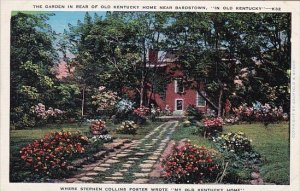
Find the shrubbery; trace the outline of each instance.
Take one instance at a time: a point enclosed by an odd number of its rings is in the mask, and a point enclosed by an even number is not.
[[[90,132],[94,135],[104,135],[108,133],[107,129],[106,128],[106,122],[102,120],[94,120],[96,121],[92,121],[90,127]]]
[[[234,182],[237,180],[232,180],[232,178],[236,179],[241,168],[250,170],[251,171],[253,165],[257,165],[261,163],[261,158],[260,154],[256,152],[253,148],[251,144],[252,141],[246,137],[246,135],[242,132],[239,132],[235,133],[227,133],[213,139],[220,153],[221,152],[222,153],[224,160],[228,165],[227,166],[227,172],[228,176],[224,179],[230,182]]]
[[[200,129],[201,133],[204,137],[212,137],[217,135],[218,133],[223,131],[223,122],[222,118],[205,118],[203,121],[204,127],[203,125]]]
[[[162,166],[165,172],[165,177],[168,181],[176,183],[196,183],[215,182],[218,175],[220,171],[220,166],[218,165],[217,158],[212,151],[209,150],[204,147],[198,147],[194,146],[187,142],[185,145],[179,148],[175,148],[174,152],[166,159],[162,161]]]
[[[283,112],[283,110],[281,106],[278,107],[274,106],[274,107],[267,103],[263,105],[259,102],[255,102],[257,103],[252,103],[252,106],[247,106],[249,105],[245,104],[242,105],[237,108],[233,108],[234,116],[233,116],[225,121],[231,123],[235,123],[239,121],[256,122],[254,121],[263,122],[266,127],[269,123],[274,123],[280,121],[289,119],[287,114]]]
[[[134,103],[131,101],[127,99],[122,99],[116,104],[115,108],[116,112],[114,116],[114,122],[117,123],[122,121],[125,120],[133,119],[133,117]]]
[[[37,174],[45,175],[51,177],[57,177],[65,174],[71,158],[75,153],[84,153],[84,146],[88,144],[88,139],[79,132],[71,132],[62,131],[58,132],[55,132],[45,136],[44,139],[36,140],[32,143],[21,149],[20,154],[21,159],[24,161],[26,166]]]
[[[250,152],[252,151],[252,147],[251,144],[252,140],[247,138],[243,132],[240,132],[236,133],[232,133],[222,134],[221,136],[214,138],[213,137],[213,141],[217,143],[219,150],[223,152],[226,151],[231,152],[237,154],[242,154],[245,152]]]
[[[139,124],[144,124],[146,122],[147,116],[148,115],[150,114],[150,109],[148,107],[144,106],[141,106],[135,109],[134,110],[133,112],[135,116],[135,122]]]
[[[137,124],[133,121],[126,121],[122,122],[121,126],[115,130],[119,133],[126,134],[136,134],[137,128],[138,128]]]
[[[195,105],[189,105],[186,110],[186,115],[189,116],[195,117],[195,119],[200,120],[203,118],[203,115],[198,109]]]
[[[96,105],[96,111],[102,115],[106,115],[111,116],[112,113],[115,106],[120,98],[117,95],[117,93],[107,89],[103,86],[100,86],[96,91],[95,95],[92,96],[92,103],[95,107]]]
[[[188,127],[191,126],[191,122],[187,119],[185,119],[182,123],[183,128],[184,127]]]

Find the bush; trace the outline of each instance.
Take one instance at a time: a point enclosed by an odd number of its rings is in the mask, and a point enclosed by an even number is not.
[[[65,112],[59,109],[54,108],[50,107],[46,110],[46,106],[44,104],[40,103],[38,103],[38,104],[32,107],[32,113],[36,115],[37,122],[40,126],[45,124],[46,123],[51,123],[58,122],[56,121],[62,122],[62,121],[64,117]]]
[[[25,162],[25,166],[27,167],[36,174],[52,177],[58,177],[67,173],[67,168],[72,156],[77,153],[84,153],[84,145],[88,145],[88,139],[80,133],[78,132],[73,133],[64,131],[55,132],[45,136],[44,139],[36,140],[32,143],[21,149],[20,154],[21,159]]]
[[[235,114],[234,119],[236,120],[228,120],[228,122],[246,121],[250,123],[253,121],[263,122],[265,126],[268,126],[268,124],[273,123],[284,120],[287,120],[288,118],[287,114],[283,112],[283,110],[281,106],[277,107],[273,107],[269,104],[267,104],[267,103],[263,105],[259,102],[257,101],[256,103],[252,103],[252,107],[251,107],[246,104],[241,105],[237,108],[233,108],[234,114]]]
[[[134,107],[134,103],[131,101],[127,99],[123,99],[119,101],[116,106],[116,112],[114,118],[114,122],[116,122],[116,123],[127,119],[127,120],[132,118],[133,114]]]
[[[250,171],[252,170],[253,165],[257,165],[261,162],[261,158],[259,154],[260,153],[255,152],[251,144],[251,140],[247,138],[243,132],[240,132],[236,133],[230,133],[224,134],[212,140],[215,142],[218,149],[223,155],[224,159],[228,164],[227,171],[227,177],[225,177],[225,181],[232,182],[238,181],[239,177],[240,169],[242,169]]]
[[[191,122],[189,120],[185,119],[182,123],[183,128],[184,127],[188,127],[191,126]]]
[[[251,144],[252,140],[247,138],[243,132],[240,132],[236,133],[230,133],[224,134],[218,137],[213,139],[213,141],[217,143],[219,150],[223,152],[226,151],[227,151],[238,154],[242,154],[245,152],[250,152],[253,150]]]
[[[209,150],[204,147],[198,147],[194,146],[187,142],[185,145],[179,148],[175,148],[174,152],[166,159],[162,161],[162,166],[165,172],[165,177],[168,181],[176,183],[197,183],[214,182],[216,179],[220,171],[220,168],[217,162],[217,158],[212,151]]]
[[[118,102],[119,98],[117,95],[117,93],[107,89],[103,86],[100,86],[99,88],[95,90],[95,95],[92,96],[92,104],[97,107],[96,111],[101,114],[110,116],[112,113],[115,106]]]
[[[147,115],[151,114],[150,113],[150,109],[148,107],[142,106],[141,107],[134,109],[133,113],[135,114],[135,122],[139,124],[143,124],[146,123]]]
[[[136,134],[137,128],[138,128],[137,123],[136,125],[134,121],[124,121],[125,122],[122,122],[121,126],[119,128],[118,127],[116,131],[119,133],[126,134]]]
[[[36,117],[32,112],[28,112],[26,111],[21,107],[15,107],[17,108],[13,108],[11,114],[10,119],[11,117],[12,128],[17,129],[31,128],[35,126],[36,126],[37,120],[36,122]]]
[[[203,114],[197,109],[195,105],[189,105],[186,110],[186,115],[189,116],[195,117],[195,119],[200,120],[203,118]]]
[[[91,122],[90,128],[90,132],[94,135],[103,135],[108,134],[108,132],[106,128],[106,122],[102,120],[95,120]]]
[[[201,128],[201,134],[205,137],[212,137],[217,135],[218,133],[223,131],[223,120],[220,118],[207,118],[203,120],[204,127],[203,125]]]

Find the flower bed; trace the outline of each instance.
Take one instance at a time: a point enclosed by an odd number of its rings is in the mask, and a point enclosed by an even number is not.
[[[75,153],[84,153],[84,146],[88,144],[88,139],[80,133],[78,132],[73,133],[64,131],[55,132],[45,136],[43,139],[37,140],[30,144],[22,148],[20,152],[21,158],[25,163],[26,167],[38,174],[44,175],[52,177],[57,177],[62,175],[66,173],[71,158]]]
[[[162,166],[165,172],[165,177],[167,181],[175,183],[197,183],[214,182],[216,179],[220,171],[220,167],[216,161],[217,157],[213,153],[213,152],[209,150],[204,147],[197,147],[194,145],[189,144],[191,143],[187,143],[181,147],[176,147],[173,153],[166,159],[162,161]]]
[[[226,119],[226,122],[231,123],[235,123],[239,121],[254,122],[254,121],[263,122],[266,127],[269,123],[274,123],[280,121],[289,119],[287,114],[283,112],[283,110],[281,106],[277,107],[278,106],[272,106],[266,102],[263,106],[260,102],[255,102],[257,103],[252,103],[252,106],[248,106],[247,104],[243,104],[237,108],[233,108],[234,116],[228,119]]]

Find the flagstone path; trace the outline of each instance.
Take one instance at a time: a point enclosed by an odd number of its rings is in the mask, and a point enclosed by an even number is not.
[[[73,183],[106,183],[110,184],[119,183],[134,183],[139,184],[148,183],[152,176],[152,175],[157,178],[159,176],[155,170],[160,163],[159,161],[161,157],[165,154],[164,150],[171,150],[167,148],[169,148],[171,136],[174,131],[176,126],[178,125],[178,121],[169,121],[157,127],[151,132],[142,139],[138,140],[132,142],[122,149],[117,152],[111,153],[105,159],[86,166],[82,169],[80,174],[66,180],[64,182]]]

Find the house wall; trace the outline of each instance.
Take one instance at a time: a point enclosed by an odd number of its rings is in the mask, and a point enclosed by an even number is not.
[[[177,99],[182,99],[183,101],[183,111],[185,111],[189,105],[196,105],[197,92],[194,90],[185,88],[183,93],[175,93],[175,82],[173,79],[172,83],[168,84],[166,94],[166,99],[165,104],[170,106],[168,107],[170,107],[172,111],[175,111],[176,104],[175,103]],[[206,106],[202,107],[197,107],[200,111],[205,112],[206,110]]]
[[[168,105],[171,110],[171,111],[175,111],[176,103],[175,103],[177,99],[182,99],[183,101],[183,111],[185,111],[189,105],[193,105],[196,106],[197,95],[197,91],[193,89],[189,89],[185,87],[183,93],[179,93],[175,92],[175,79],[178,78],[183,77],[184,75],[183,71],[180,69],[180,65],[178,65],[174,63],[169,63],[166,68],[164,68],[165,72],[171,75],[174,79],[167,85],[166,92],[166,99],[162,100],[159,94],[155,94],[155,93],[151,96],[153,100],[157,105],[159,108],[163,109]],[[207,106],[208,105],[204,106],[196,107],[202,112],[206,112],[207,108]],[[204,84],[201,84],[200,89],[204,88]],[[150,96],[150,92],[148,92],[148,96]]]

